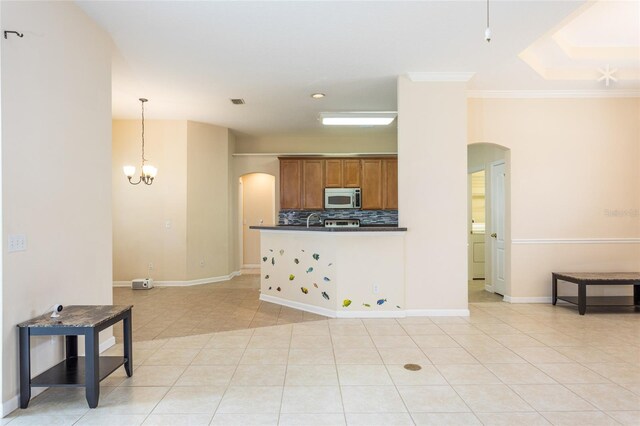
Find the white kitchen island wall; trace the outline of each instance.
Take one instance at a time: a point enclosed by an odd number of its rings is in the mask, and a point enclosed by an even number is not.
[[[333,317],[404,317],[405,296],[404,285],[404,231],[382,232],[335,232],[307,231],[303,230],[277,230],[261,229],[261,300]]]

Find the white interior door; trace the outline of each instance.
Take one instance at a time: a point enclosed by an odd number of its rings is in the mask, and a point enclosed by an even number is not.
[[[499,161],[491,164],[491,226],[490,235],[492,255],[492,282],[494,292],[505,296],[506,289],[505,268],[505,208],[505,165],[504,161]]]

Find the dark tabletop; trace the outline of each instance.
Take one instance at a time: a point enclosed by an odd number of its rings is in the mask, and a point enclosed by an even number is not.
[[[51,318],[51,312],[39,316],[18,324],[18,327],[96,327],[103,323],[108,321],[132,308],[132,305],[73,305],[64,307],[57,318]]]
[[[563,276],[584,281],[591,281],[589,280],[598,281],[640,281],[640,272],[607,272],[599,273],[577,272],[558,272],[554,273],[559,277]]]
[[[334,227],[312,226],[308,228],[303,225],[280,225],[278,226],[251,226],[250,229],[265,230],[278,230],[291,231],[314,232],[398,232],[407,231],[407,228],[394,226],[371,226],[349,227]]]

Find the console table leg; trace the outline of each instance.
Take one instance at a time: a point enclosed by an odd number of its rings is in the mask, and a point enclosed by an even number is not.
[[[66,336],[65,337],[65,355],[67,359],[77,357],[78,355],[78,340],[77,336],[73,335],[68,335]]]
[[[552,304],[555,305],[556,305],[557,301],[557,277],[554,275],[552,275]]]
[[[640,283],[638,284],[633,285],[633,291],[634,305],[636,306],[640,306]]]
[[[30,333],[28,327],[22,327],[19,329],[20,375],[20,408],[25,409],[27,408],[31,397],[30,372]]]
[[[131,377],[133,372],[132,347],[132,315],[130,310],[125,316],[123,320],[123,338],[125,363],[124,362],[125,371],[128,377]]]
[[[85,375],[86,397],[88,404],[90,408],[97,408],[100,393],[99,374],[99,333],[92,329],[85,332]]]
[[[586,284],[582,283],[578,283],[578,306],[579,314],[583,316],[586,312],[586,304],[587,300],[586,289]]]

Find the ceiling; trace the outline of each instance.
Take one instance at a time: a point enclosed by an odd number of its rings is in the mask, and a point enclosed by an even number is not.
[[[138,118],[140,113],[139,97],[150,98],[144,109],[148,118],[196,120],[228,127],[241,135],[258,136],[285,134],[319,134],[337,131],[323,129],[316,118],[321,111],[392,111],[397,109],[396,92],[397,77],[408,72],[476,72],[468,87],[475,90],[554,89],[602,89],[602,84],[595,81],[547,80],[517,55],[585,5],[583,1],[491,1],[491,26],[493,35],[491,43],[484,42],[486,3],[482,1],[372,1],[368,2],[318,1],[276,2],[211,1],[207,2],[82,1],[77,4],[111,35],[114,43],[113,80],[113,114],[115,118]],[[229,98],[244,98],[246,105],[232,105]],[[326,93],[326,99],[314,100],[310,96],[314,92]],[[566,38],[576,37],[573,30]]]

